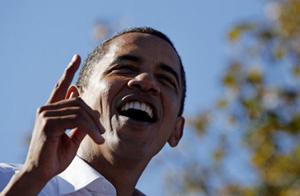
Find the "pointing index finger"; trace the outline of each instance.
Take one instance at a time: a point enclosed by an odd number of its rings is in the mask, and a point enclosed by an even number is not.
[[[81,60],[79,55],[75,54],[65,70],[63,74],[52,91],[52,92],[48,100],[48,103],[54,103],[56,102],[64,99],[67,91],[71,83],[76,72],[79,67],[80,63]]]

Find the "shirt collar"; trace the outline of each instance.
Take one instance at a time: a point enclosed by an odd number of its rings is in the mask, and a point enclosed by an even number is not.
[[[59,174],[57,179],[59,188],[59,191],[60,195],[66,194],[78,191],[79,190],[85,188],[90,189],[94,189],[94,191],[106,192],[115,193],[116,191],[113,185],[98,172],[79,157],[75,156],[75,157],[71,163],[67,168],[66,170]]]

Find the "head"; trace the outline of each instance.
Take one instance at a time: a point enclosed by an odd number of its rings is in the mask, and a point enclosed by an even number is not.
[[[88,136],[84,139],[83,143],[95,157],[98,154],[107,154],[107,156],[124,156],[127,158],[137,158],[150,159],[168,142],[170,146],[175,147],[181,138],[183,131],[184,119],[182,116],[186,88],[185,75],[181,60],[174,46],[167,36],[158,31],[151,28],[135,28],[123,32],[116,35],[99,46],[90,54],[82,68],[76,87],[71,88],[75,95],[81,96],[84,101],[93,109],[99,111],[100,115],[100,120],[105,129],[105,143],[101,145],[96,145]]]

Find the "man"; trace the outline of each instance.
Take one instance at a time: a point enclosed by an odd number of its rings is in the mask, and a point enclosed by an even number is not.
[[[46,105],[38,109],[31,142],[26,160],[22,168],[17,169],[10,165],[2,166],[2,176],[10,176],[19,170],[10,180],[2,192],[3,195],[65,195],[137,195],[141,194],[135,187],[140,176],[152,157],[159,152],[166,142],[172,147],[176,147],[183,134],[184,119],[182,115],[185,95],[185,76],[181,60],[175,48],[169,39],[162,33],[151,28],[135,28],[119,34],[105,42],[91,53],[81,71],[76,86],[70,86],[73,77],[80,64],[80,57],[75,55],[54,89]],[[71,129],[70,133],[66,135],[66,129]]]

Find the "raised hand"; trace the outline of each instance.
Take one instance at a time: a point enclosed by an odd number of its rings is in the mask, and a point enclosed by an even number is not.
[[[96,111],[92,110],[80,97],[74,97],[72,91],[67,95],[68,90],[76,71],[80,64],[80,57],[76,54],[69,64],[61,78],[56,85],[51,94],[46,105],[40,107],[37,111],[35,124],[29,149],[25,163],[21,172],[14,178],[10,182],[3,192],[15,194],[20,193],[24,194],[26,187],[30,183],[31,190],[27,190],[26,195],[37,194],[50,179],[64,170],[71,162],[75,156],[78,148],[83,138],[87,134],[97,143],[103,143],[105,139],[100,135],[105,132],[99,120],[100,114]],[[71,134],[68,135],[64,132],[68,129],[72,129]],[[65,99],[66,95],[70,99]],[[18,191],[23,190],[22,193]]]

